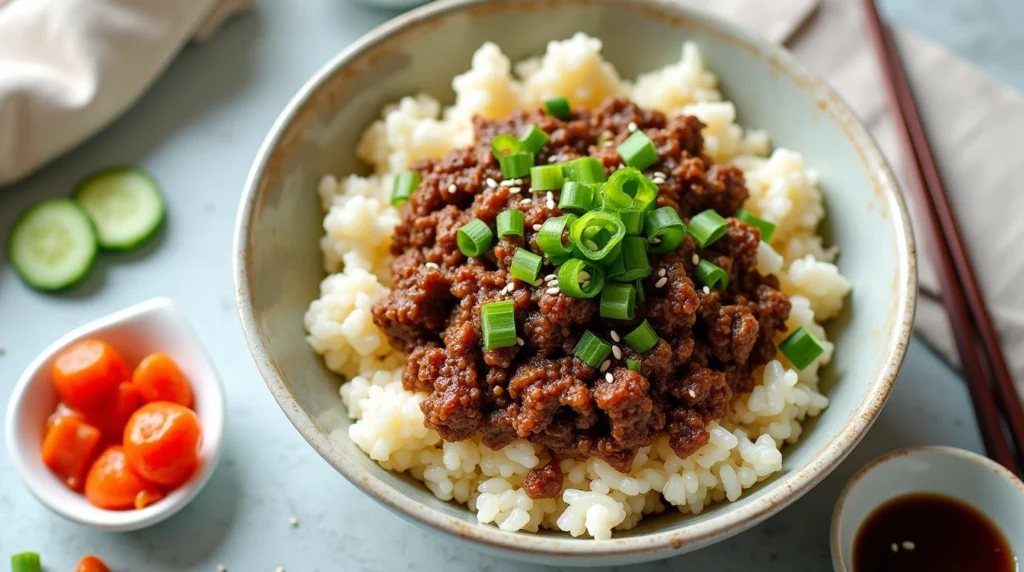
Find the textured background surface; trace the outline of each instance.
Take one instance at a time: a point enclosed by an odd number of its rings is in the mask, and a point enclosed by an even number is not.
[[[141,532],[113,535],[86,530],[51,514],[31,497],[12,472],[5,451],[0,460],[0,563],[11,553],[29,549],[41,552],[52,570],[69,570],[83,553],[97,552],[118,570],[215,570],[221,562],[233,571],[384,570],[519,570],[521,565],[479,554],[407,523],[358,492],[318,457],[286,420],[263,385],[242,338],[234,307],[229,248],[238,196],[251,161],[272,120],[300,85],[326,60],[357,37],[393,15],[344,0],[307,0],[287,3],[264,0],[258,11],[230,24],[212,43],[188,48],[136,106],[97,137],[23,183],[0,191],[0,237],[23,207],[39,197],[65,195],[77,180],[99,167],[119,163],[135,163],[153,172],[167,190],[170,216],[166,230],[141,254],[103,257],[89,283],[59,298],[28,291],[5,265],[0,269],[0,398],[5,402],[16,379],[33,356],[66,329],[154,295],[175,297],[207,345],[228,387],[229,423],[225,455],[210,484],[190,506],[164,524]],[[850,458],[820,486],[776,517],[746,533],[695,554],[627,569],[641,571],[707,565],[717,570],[818,571],[830,568],[828,529],[833,503],[846,480],[863,464],[884,451],[927,442],[980,450],[966,393],[959,378],[917,341],[911,346],[898,386],[876,425]],[[885,12],[892,20],[950,48],[1007,83],[1024,89],[1024,69],[1017,56],[1024,51],[1024,37],[1016,32],[1024,17],[1024,5],[1014,0],[884,0]],[[298,528],[288,525],[292,515],[301,520]]]

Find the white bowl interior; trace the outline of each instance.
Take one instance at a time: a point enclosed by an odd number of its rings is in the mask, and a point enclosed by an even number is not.
[[[972,506],[988,517],[1003,534],[1018,558],[1024,555],[1024,483],[993,461],[971,452],[945,447],[925,447],[897,452],[876,462],[854,477],[840,500],[833,528],[833,556],[837,570],[852,570],[852,555],[856,535],[861,525],[877,507],[895,497],[912,493],[934,493],[956,498]]]
[[[194,331],[174,304],[167,298],[156,298],[117,312],[78,328],[57,340],[32,361],[15,387],[8,410],[6,431],[7,447],[14,466],[33,495],[54,512],[70,520],[95,528],[114,531],[133,530],[154,524],[174,514],[194,497],[211,476],[221,449],[225,421],[223,389],[217,373]],[[82,338],[97,338],[109,342],[133,366],[148,354],[157,351],[165,352],[176,361],[190,381],[195,398],[195,408],[202,424],[203,438],[199,454],[200,466],[188,481],[154,504],[140,510],[116,511],[104,510],[90,504],[83,495],[70,489],[43,464],[40,453],[46,420],[57,404],[57,396],[51,381],[50,370],[53,359],[65,347]]]

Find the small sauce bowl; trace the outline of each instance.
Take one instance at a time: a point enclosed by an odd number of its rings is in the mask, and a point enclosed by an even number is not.
[[[196,333],[173,302],[166,298],[154,298],[111,314],[77,328],[55,341],[31,362],[15,386],[6,414],[5,443],[13,465],[32,494],[49,509],[68,520],[96,529],[108,531],[132,531],[158,523],[173,515],[191,501],[210,478],[221,454],[225,423],[224,391],[220,380]],[[41,454],[46,418],[55,410],[58,399],[50,377],[51,362],[62,349],[83,338],[97,338],[112,344],[133,367],[150,352],[161,351],[173,358],[189,379],[195,398],[195,410],[201,421],[203,434],[199,454],[199,465],[189,480],[152,505],[136,510],[114,511],[98,508],[89,503],[83,494],[70,489],[43,464]]]
[[[838,572],[853,572],[853,554],[857,534],[863,524],[878,507],[891,499],[908,494],[931,493],[951,497],[975,508],[992,522],[1005,538],[1017,559],[1024,557],[1024,483],[1008,470],[992,460],[970,451],[945,446],[924,446],[893,451],[871,462],[852,478],[841,494],[833,514],[831,530],[831,550],[834,568]]]

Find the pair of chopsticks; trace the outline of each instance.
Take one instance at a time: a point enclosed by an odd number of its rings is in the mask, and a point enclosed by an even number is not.
[[[1024,409],[1002,352],[999,338],[993,325],[947,197],[890,30],[883,23],[873,0],[864,0],[873,43],[881,63],[890,104],[893,109],[906,158],[911,186],[930,222],[932,246],[942,281],[942,300],[947,310],[985,448],[988,456],[1019,475],[1024,467]],[[1008,434],[1014,445],[1007,440]]]

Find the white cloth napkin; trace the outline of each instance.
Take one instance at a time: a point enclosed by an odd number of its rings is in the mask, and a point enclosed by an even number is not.
[[[225,18],[249,6],[253,0],[0,0],[0,185],[21,178],[102,128],[138,98],[190,38],[203,39],[211,36]]]

